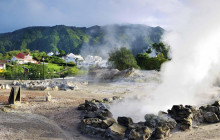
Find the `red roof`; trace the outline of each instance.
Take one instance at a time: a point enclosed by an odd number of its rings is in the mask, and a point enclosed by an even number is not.
[[[8,62],[5,60],[0,60],[1,65],[2,64]]]
[[[17,58],[21,58],[24,59],[26,54],[24,53],[20,53],[16,55]]]

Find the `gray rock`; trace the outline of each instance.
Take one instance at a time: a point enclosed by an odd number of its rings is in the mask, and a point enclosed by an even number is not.
[[[170,134],[170,130],[168,126],[159,126],[161,127],[157,127],[153,133],[153,135],[152,136],[157,139],[164,139],[165,137],[169,137]]]
[[[111,124],[113,125],[111,126],[106,130],[106,134],[105,135],[107,139],[120,140],[122,140],[124,137],[126,128],[125,127],[120,125],[116,123],[113,123],[115,124]]]
[[[205,112],[204,114],[204,118],[206,122],[210,123],[214,123],[219,122],[219,118],[218,117],[215,113],[211,112]]]
[[[193,128],[192,127],[192,122],[193,114],[191,110],[191,109],[188,108],[183,106],[184,105],[174,105],[171,110],[168,110],[168,114],[177,122],[179,129],[184,130]]]
[[[133,120],[129,117],[118,117],[118,119],[117,120],[120,125],[127,127],[133,124]]]

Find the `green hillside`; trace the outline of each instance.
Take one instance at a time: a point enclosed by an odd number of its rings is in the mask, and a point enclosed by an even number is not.
[[[15,50],[21,50],[26,49],[43,51],[48,52],[54,52],[59,50],[63,50],[68,53],[72,52],[73,53],[79,54],[83,46],[85,50],[87,45],[94,50],[98,49],[98,48],[103,46],[114,47],[117,45],[124,46],[129,46],[134,54],[140,53],[150,45],[153,43],[157,43],[159,42],[164,31],[161,27],[151,27],[143,25],[136,25],[130,24],[128,25],[119,25],[97,26],[93,26],[88,28],[84,27],[76,27],[60,25],[55,26],[51,27],[28,27],[23,29],[17,30],[13,32],[0,34],[0,53],[4,53],[8,51]]]

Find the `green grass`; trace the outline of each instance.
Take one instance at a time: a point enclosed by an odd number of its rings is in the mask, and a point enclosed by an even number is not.
[[[59,72],[63,70],[64,69],[66,68],[64,66],[60,66],[57,64],[49,63],[47,64],[46,64],[48,68],[48,69],[52,69],[57,72]]]

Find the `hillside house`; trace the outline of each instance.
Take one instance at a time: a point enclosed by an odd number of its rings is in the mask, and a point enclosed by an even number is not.
[[[17,54],[16,56],[12,57],[11,61],[13,62],[17,62],[18,64],[22,64],[31,63],[38,64],[38,62],[32,58],[32,57],[29,52],[28,54],[22,53]]]
[[[2,70],[6,69],[6,65],[7,61],[5,60],[0,60],[0,70]]]

